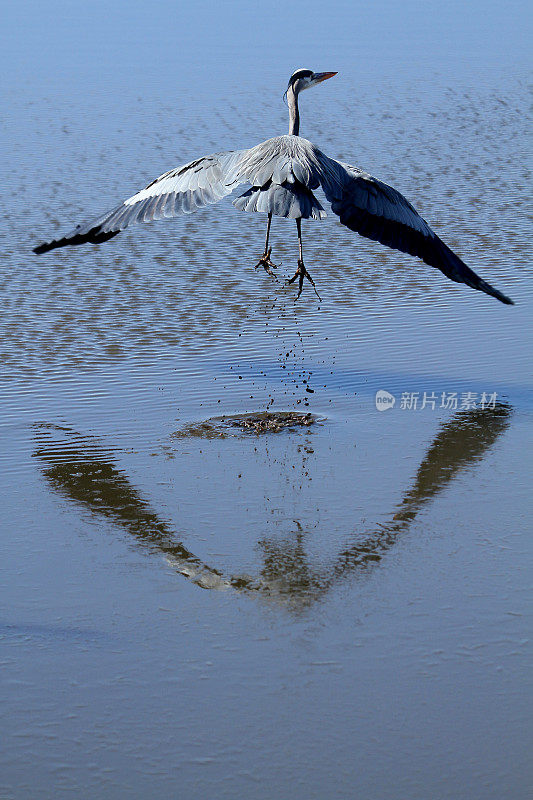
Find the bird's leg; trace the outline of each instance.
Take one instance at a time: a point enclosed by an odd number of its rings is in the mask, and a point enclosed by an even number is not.
[[[292,284],[298,277],[299,285],[298,293],[295,299],[296,301],[300,296],[303,289],[304,278],[307,278],[313,287],[318,299],[321,300],[320,296],[317,291],[314,281],[305,267],[303,260],[303,251],[301,233],[301,218],[297,218],[296,221],[298,234],[299,248],[299,252],[298,267],[296,272],[292,278],[287,281],[287,285]]]
[[[269,249],[269,237],[272,218],[272,213],[269,213],[266,233],[265,250],[259,261],[255,266],[256,270],[259,266],[263,266],[265,270],[271,277],[276,278],[275,274],[271,270],[278,267],[270,260],[271,250],[271,246]]]

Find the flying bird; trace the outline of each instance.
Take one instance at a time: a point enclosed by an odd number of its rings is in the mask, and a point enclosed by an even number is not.
[[[320,187],[341,223],[361,235],[421,259],[429,265],[437,268],[452,280],[484,292],[507,304],[514,302],[478,276],[438,237],[405,197],[398,191],[356,167],[330,158],[309,141],[299,135],[300,121],[298,98],[302,92],[334,76],[337,72],[314,72],[308,69],[298,69],[291,76],[286,93],[289,115],[289,134],[272,138],[249,149],[219,153],[202,157],[167,172],[112,210],[85,224],[81,224],[66,235],[35,247],[33,252],[40,254],[62,246],[90,243],[99,244],[112,238],[130,225],[190,213],[205,205],[217,202],[243,184],[250,186],[233,203],[237,209],[249,212],[262,212],[268,214],[264,252],[257,263],[273,276],[269,237],[273,215],[295,219],[299,246],[298,268],[288,284],[298,281],[298,299],[306,278],[316,290],[315,283],[304,265],[301,226],[302,219],[321,220],[327,215],[313,191]]]

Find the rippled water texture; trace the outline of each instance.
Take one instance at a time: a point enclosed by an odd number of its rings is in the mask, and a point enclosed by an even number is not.
[[[4,105],[4,200],[0,230],[2,489],[2,737],[0,797],[19,798],[386,798],[390,800],[526,800],[530,776],[532,335],[531,228],[528,219],[528,95],[517,3],[499,17],[492,8],[429,5],[426,17],[412,4],[332,4],[327,16],[319,3],[261,6],[252,3],[216,8],[107,4],[83,9],[57,2],[48,39],[43,43],[44,10],[9,19],[3,58],[10,69]],[[305,259],[323,302],[307,287],[297,304],[283,280],[294,273],[298,254],[295,223],[274,218],[271,241],[279,282],[253,269],[264,246],[265,216],[238,213],[228,200],[188,217],[130,229],[108,243],[33,255],[33,245],[115,205],[167,169],[206,153],[249,146],[288,128],[282,94],[292,69],[306,65],[340,75],[301,96],[302,133],[331,156],[359,165],[404,193],[443,239],[478,273],[515,300],[513,308],[449,280],[429,266],[352,234],[333,217],[303,224]],[[376,392],[392,394],[394,407],[377,411]]]

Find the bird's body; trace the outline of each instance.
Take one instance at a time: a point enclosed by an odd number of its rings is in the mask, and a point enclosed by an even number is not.
[[[289,283],[298,278],[300,295],[305,277],[313,282],[303,263],[301,232],[301,219],[323,219],[327,214],[313,191],[321,188],[334,213],[338,215],[342,224],[366,237],[420,258],[430,265],[438,268],[451,280],[464,283],[495,297],[504,303],[511,304],[511,300],[479,277],[443,243],[407,200],[399,192],[357,168],[328,157],[309,141],[299,136],[298,93],[337,73],[313,73],[309,70],[297,70],[291,78],[287,92],[290,117],[289,134],[272,138],[249,149],[215,154],[201,158],[166,173],[111,211],[85,225],[79,225],[65,236],[36,247],[33,251],[40,254],[58,247],[88,242],[98,244],[111,238],[130,225],[190,213],[207,204],[215,203],[244,183],[250,187],[233,201],[237,210],[268,213],[268,222],[265,252],[258,263],[272,275],[268,241],[272,215],[296,220],[300,249],[297,272]]]

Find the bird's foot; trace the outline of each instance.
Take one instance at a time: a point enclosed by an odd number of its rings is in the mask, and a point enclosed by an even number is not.
[[[263,254],[258,262],[255,266],[255,270],[261,266],[262,266],[269,275],[276,280],[278,279],[272,270],[277,268],[277,265],[272,262],[270,258],[272,248],[270,247]]]
[[[295,301],[299,298],[301,294],[303,289],[304,279],[305,278],[310,282],[319,300],[321,300],[320,296],[316,288],[315,283],[311,276],[307,270],[302,260],[298,260],[298,266],[297,270],[294,275],[291,279],[287,280],[287,285],[290,285],[298,279],[298,287],[299,285],[298,293],[295,299]]]

